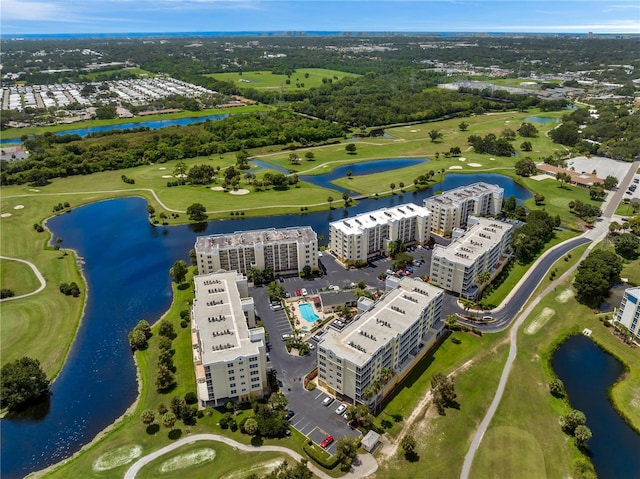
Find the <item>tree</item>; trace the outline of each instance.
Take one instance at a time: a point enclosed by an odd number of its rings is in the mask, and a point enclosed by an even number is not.
[[[159,327],[159,335],[168,338],[172,339],[176,336],[175,331],[173,325],[170,321],[166,319],[162,319],[160,322]]]
[[[349,436],[339,439],[336,445],[336,455],[341,464],[341,469],[344,471],[348,471],[351,467],[353,460],[356,456],[359,448],[360,440],[358,437],[347,437]]]
[[[349,154],[355,154],[357,149],[357,147],[355,143],[348,143],[345,147],[345,151]]]
[[[342,195],[342,198],[345,203],[345,206],[349,206],[348,205],[350,201],[350,197],[348,193],[346,192],[345,191]]]
[[[616,253],[626,259],[630,259],[632,260],[638,258],[638,248],[640,245],[640,239],[635,235],[631,233],[623,233],[613,238],[613,242],[615,246]]]
[[[537,193],[534,196],[534,201],[536,205],[537,206],[538,206],[544,203],[545,199],[545,196],[541,194]]]
[[[170,275],[172,276],[174,283],[180,284],[184,281],[188,272],[188,268],[184,260],[177,260],[173,266],[170,270]]]
[[[250,435],[254,435],[258,432],[259,428],[259,427],[258,423],[256,419],[249,417],[245,422],[243,427],[245,432]]]
[[[523,159],[516,162],[514,166],[515,172],[517,175],[525,177],[533,176],[537,173],[537,169],[535,163],[528,157]]]
[[[310,151],[309,151],[305,153],[305,158],[309,161],[313,161],[315,159],[315,155],[314,152]]]
[[[525,142],[521,143],[520,147],[522,151],[528,152],[532,151],[533,147],[530,141],[523,141]]]
[[[139,350],[144,348],[147,344],[147,339],[143,331],[135,329],[129,333],[128,338],[130,346],[132,350]]]
[[[176,416],[173,412],[169,411],[163,415],[162,420],[163,424],[166,428],[171,429],[173,428],[177,420]]]
[[[561,397],[565,395],[565,391],[563,382],[559,379],[555,379],[549,383],[549,389],[551,394],[556,397]]]
[[[11,411],[19,408],[43,396],[48,395],[50,382],[42,369],[38,360],[27,357],[23,357],[12,362],[5,364],[0,371],[0,408],[7,408]]]
[[[590,199],[594,201],[601,201],[605,199],[607,195],[606,191],[605,190],[601,185],[595,184],[589,188],[589,191]]]
[[[146,339],[150,338],[152,335],[152,333],[150,325],[146,320],[140,320],[134,329],[142,331],[144,334]]]
[[[404,182],[399,182],[399,187],[401,190],[402,191],[405,185]]]
[[[463,121],[458,126],[459,130],[462,132],[464,132],[468,130],[469,124]]]
[[[562,429],[568,434],[573,435],[575,430],[578,426],[586,424],[586,417],[583,412],[575,409],[570,410],[565,416],[562,416],[560,421]]]
[[[303,268],[302,275],[307,278],[311,277],[312,271],[312,270],[311,266],[307,264]]]
[[[443,137],[443,133],[435,129],[431,129],[428,134],[430,139],[432,143],[434,143],[438,140],[442,139]]]
[[[293,152],[289,154],[289,159],[292,164],[299,164],[300,160],[300,159],[297,153],[293,153]]]
[[[154,423],[155,419],[155,412],[152,410],[148,409],[143,411],[141,415],[141,419],[142,423],[146,425],[150,425]]]
[[[501,133],[502,138],[503,138],[508,141],[512,141],[516,139],[516,132],[510,128],[505,128]]]
[[[330,195],[327,199],[328,204],[329,203],[331,209],[331,205],[334,200],[335,199],[331,196]]]
[[[535,137],[538,135],[538,131],[536,127],[531,123],[523,122],[517,131],[520,136],[523,137]]]
[[[156,387],[159,392],[167,391],[172,388],[176,384],[174,375],[172,371],[165,366],[161,365],[158,365],[156,381]]]
[[[491,278],[491,273],[488,271],[484,271],[480,273],[479,273],[476,278],[476,283],[481,286],[489,282]]]
[[[173,172],[173,176],[176,178],[181,179],[184,181],[183,179],[187,177],[187,167],[184,161],[179,161],[174,168]]]
[[[571,181],[571,177],[568,173],[562,172],[558,172],[556,175],[556,179],[560,184],[562,188],[565,184],[569,184]]]
[[[605,178],[604,183],[604,188],[607,190],[612,190],[616,187],[618,183],[618,180],[615,176],[609,175]]]
[[[392,195],[396,186],[395,183],[390,183],[390,185],[389,185],[392,193]]]
[[[415,438],[410,434],[405,434],[402,439],[400,445],[404,452],[405,457],[408,458],[415,454],[416,442]]]
[[[586,442],[592,437],[592,433],[590,429],[585,425],[578,425],[574,431],[574,435],[576,443],[579,448],[583,448],[586,446]]]
[[[346,175],[348,179],[351,179],[352,177],[352,169],[351,171],[350,169],[346,171]]]
[[[197,221],[199,222],[207,220],[206,209],[202,204],[198,203],[194,203],[187,208],[187,212],[188,218],[192,221]]]
[[[435,404],[440,415],[445,415],[445,408],[450,407],[458,407],[458,403],[455,401],[456,395],[452,379],[440,373],[436,373],[432,378],[431,383],[431,389]]]

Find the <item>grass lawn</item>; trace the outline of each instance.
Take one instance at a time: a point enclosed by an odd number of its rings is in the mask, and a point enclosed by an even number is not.
[[[188,474],[190,479],[207,479],[211,478],[230,479],[243,479],[253,473],[260,475],[267,473],[285,460],[291,462],[291,457],[275,452],[244,452],[222,443],[210,441],[200,441],[192,445],[187,445],[159,458],[141,469],[137,477],[144,479],[177,477],[182,474]]]
[[[572,278],[542,300],[522,326],[518,334],[518,356],[511,372],[504,396],[491,425],[483,439],[471,472],[471,477],[530,477],[543,478],[568,477],[573,474],[574,462],[582,456],[572,442],[561,430],[558,423],[559,417],[569,410],[568,404],[548,393],[548,384],[553,376],[547,361],[552,357],[554,346],[559,339],[573,331],[579,331],[586,327],[593,330],[592,338],[603,347],[614,354],[629,366],[636,366],[625,378],[612,389],[612,395],[616,403],[636,427],[640,426],[640,370],[638,366],[638,351],[627,347],[606,329],[592,311],[576,302],[570,284]],[[575,251],[571,261],[575,261],[580,252]],[[527,398],[525,408],[521,398]]]
[[[12,290],[16,296],[29,293],[37,289],[41,285],[32,269],[26,264],[15,261],[0,259],[0,288]]]
[[[252,88],[258,90],[273,90],[280,91],[281,87],[284,91],[305,90],[321,86],[323,77],[335,81],[346,77],[360,76],[360,75],[334,70],[315,68],[299,68],[289,77],[283,74],[274,74],[269,71],[256,71],[221,73],[215,73],[204,76],[213,77],[221,81],[231,81],[239,88]],[[291,80],[289,84],[285,83],[287,79]]]
[[[615,213],[617,215],[623,216],[626,217],[630,217],[635,216],[636,212],[633,207],[629,204],[624,204],[626,203],[622,202],[617,206]]]
[[[39,135],[49,132],[55,133],[70,130],[89,128],[93,127],[111,125],[146,122],[152,121],[200,117],[204,116],[228,114],[239,114],[243,113],[268,110],[271,107],[264,105],[256,105],[221,109],[216,108],[197,111],[183,111],[176,113],[161,114],[130,118],[120,118],[100,120],[92,120],[73,123],[39,127],[35,126],[15,129],[2,130],[2,139],[15,138],[20,138],[24,135]]]
[[[449,348],[457,348],[471,354],[464,356],[473,358],[474,363],[466,370],[456,375],[454,381],[460,409],[446,409],[446,416],[438,416],[432,406],[427,415],[426,424],[416,424],[410,432],[416,439],[419,461],[409,462],[400,454],[383,462],[376,474],[376,478],[388,478],[419,479],[427,477],[450,478],[459,478],[464,457],[474,432],[485,413],[493,397],[507,352],[507,346],[502,340],[504,335],[494,335],[475,338],[467,334],[454,333],[463,343],[456,345],[447,340],[448,344],[441,354],[450,359],[455,359],[454,365],[460,365],[464,359],[455,353],[451,355]],[[428,379],[421,384],[421,395],[429,389]],[[481,347],[472,353],[476,345]],[[409,404],[405,409],[410,412]],[[437,357],[434,366],[439,362]],[[441,356],[439,351],[435,356]],[[437,372],[435,366],[432,372]]]

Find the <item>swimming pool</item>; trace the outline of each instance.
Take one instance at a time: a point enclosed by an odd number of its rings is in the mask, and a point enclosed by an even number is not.
[[[300,303],[298,306],[301,314],[304,320],[311,323],[316,321],[319,317],[314,311],[312,305],[308,303]]]

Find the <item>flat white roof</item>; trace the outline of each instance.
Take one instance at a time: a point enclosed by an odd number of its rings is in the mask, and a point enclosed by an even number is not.
[[[504,235],[508,233],[513,227],[512,224],[493,219],[473,217],[473,220],[478,222],[466,230],[464,235],[456,239],[446,246],[436,245],[432,254],[433,258],[441,258],[449,261],[466,265],[471,265],[485,252],[493,248],[500,243]]]
[[[346,327],[341,331],[335,331],[330,327],[321,340],[321,345],[328,350],[332,351],[337,355],[359,366],[366,364],[375,354],[379,350],[387,345],[392,339],[408,330],[417,320],[422,311],[432,302],[445,293],[441,289],[415,278],[404,277],[399,283],[398,287],[388,292],[377,301],[372,309],[359,315]]]
[[[360,234],[367,230],[377,226],[384,225],[404,218],[419,217],[426,217],[431,214],[429,210],[413,203],[406,203],[393,207],[383,208],[365,213],[360,214],[351,218],[347,218],[336,221],[330,223],[330,228],[332,227],[346,234]]]
[[[430,197],[425,199],[423,203],[425,207],[429,204],[433,204],[442,208],[458,206],[463,201],[469,199],[478,198],[483,195],[489,193],[497,193],[504,194],[504,189],[497,185],[482,182],[478,182],[473,184],[449,190],[440,195]]]
[[[197,237],[195,245],[196,252],[210,252],[216,249],[235,248],[239,246],[252,246],[256,244],[266,244],[282,242],[286,242],[309,243],[317,240],[317,235],[310,226],[303,226],[277,229],[273,228],[258,230],[240,231],[228,234],[217,234]]]
[[[195,292],[195,297],[192,308],[195,327],[199,333],[202,361],[204,365],[222,361],[229,361],[242,356],[258,355],[262,341],[251,341],[251,333],[246,321],[242,306],[242,299],[239,292],[236,281],[244,279],[244,276],[235,272],[223,272],[194,276]]]

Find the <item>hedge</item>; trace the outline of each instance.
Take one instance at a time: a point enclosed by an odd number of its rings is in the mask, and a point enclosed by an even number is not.
[[[329,469],[329,470],[334,469],[340,462],[338,455],[330,456],[328,452],[319,449],[315,446],[313,444],[309,445],[307,441],[303,444],[303,448],[306,454],[318,464],[324,468]]]

